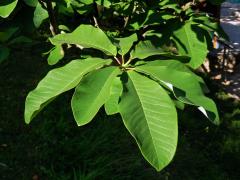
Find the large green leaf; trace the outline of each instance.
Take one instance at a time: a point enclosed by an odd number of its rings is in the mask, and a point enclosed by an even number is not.
[[[162,49],[158,47],[156,47],[149,41],[142,41],[138,43],[135,48],[131,53],[131,59],[135,59],[136,58],[140,59],[144,59],[150,56],[157,55],[164,55],[169,54]]]
[[[210,99],[205,96],[202,90],[199,79],[195,77],[192,73],[181,71],[171,68],[167,66],[156,66],[156,64],[148,64],[136,67],[137,72],[138,71],[146,74],[157,80],[161,83],[165,85],[171,90],[172,90],[177,98],[181,101],[185,103],[197,106],[200,111],[213,122],[217,124],[219,123],[218,111],[217,110],[215,103]]]
[[[122,55],[125,55],[129,51],[135,41],[136,42],[138,40],[137,36],[135,33],[131,35],[132,36],[121,38],[117,38],[118,42],[119,40],[120,52],[118,52]]]
[[[173,32],[173,38],[177,46],[178,50],[181,55],[187,55],[191,57],[189,64],[194,69],[199,67],[204,61],[207,55],[208,51],[206,39],[205,40],[204,34],[201,29],[196,25],[192,25],[191,22],[186,22],[185,24],[180,27],[180,28]]]
[[[112,85],[112,83],[115,77],[119,74],[120,70],[118,67],[111,66],[113,67],[109,67],[94,71],[90,73],[84,77],[76,88],[74,95],[73,95],[71,104],[72,106],[72,110],[76,121],[79,126],[84,125],[91,121],[96,114],[99,110],[102,105],[106,102],[109,97],[110,93],[110,89]]]
[[[117,49],[112,43],[105,33],[99,28],[96,28],[90,25],[81,25],[71,33],[61,34],[60,34],[50,39],[51,43],[55,45],[60,45],[65,43],[70,44],[76,44],[81,46],[84,48],[94,48],[102,51],[108,54],[113,55],[115,56],[117,53]]]
[[[129,77],[125,85],[126,85],[125,89],[122,96],[119,106],[121,115],[123,119],[124,124],[131,134],[135,139],[143,155],[151,165],[155,167],[159,171],[169,164],[173,157],[174,156],[177,144],[178,129],[177,124],[177,115],[175,107],[172,101],[164,89],[156,82],[152,80],[133,71],[128,72]]]
[[[18,0],[1,0],[0,3],[0,17],[7,18],[12,12],[15,8],[18,2]]]
[[[99,68],[102,66],[109,64],[113,61],[109,60],[105,60],[97,58],[88,58],[90,59],[82,60],[74,60],[69,63],[63,67],[55,69],[49,72],[42,80],[34,90],[29,93],[26,99],[25,106],[25,119],[26,123],[29,123],[36,113],[38,113],[46,104],[49,100],[51,100],[60,94],[69,90],[75,87],[80,81],[83,76],[94,69]]]
[[[122,83],[120,79],[120,77],[116,77],[113,82],[111,87],[110,94],[108,101],[106,102],[104,106],[105,108],[106,113],[109,115],[111,115],[119,112],[119,99],[121,95],[123,90]]]

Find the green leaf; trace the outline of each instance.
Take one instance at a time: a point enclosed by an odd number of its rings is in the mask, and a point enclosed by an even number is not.
[[[173,92],[177,99],[185,103],[193,105],[198,106],[198,109],[209,119],[215,124],[219,124],[219,118],[217,109],[215,103],[210,99],[205,96],[200,85],[199,79],[197,78],[191,73],[177,70],[167,66],[156,66],[156,64],[147,64],[140,66],[136,67],[136,70],[142,73],[149,75],[161,83],[167,86]]]
[[[137,36],[135,33],[131,35],[131,36],[123,38],[117,38],[117,39],[119,42],[120,50],[119,54],[124,55],[129,51],[135,41],[136,42],[138,40]]]
[[[9,40],[13,37],[13,34],[14,36],[19,29],[18,27],[11,27],[0,31],[0,42],[4,42],[3,43],[8,41]]]
[[[150,56],[157,55],[164,55],[169,54],[162,49],[154,46],[151,42],[152,41],[142,41],[138,43],[135,48],[131,53],[130,56],[131,54],[131,59],[135,59],[136,58],[140,59],[144,59]]]
[[[9,42],[8,41],[8,45],[20,44],[24,44],[33,43],[33,40],[25,36],[19,36],[13,39]]]
[[[177,60],[173,60],[170,59],[166,60],[159,60],[151,61],[151,62],[149,61],[145,63],[148,66],[159,66],[164,67],[164,66],[170,69],[174,70],[188,73],[192,75],[192,79],[193,78],[198,81],[202,88],[207,92],[209,92],[209,91],[205,83],[201,77],[196,75],[193,71],[189,69],[186,65],[182,63]]]
[[[101,29],[93,27],[94,26],[88,25],[81,25],[71,33],[61,34],[60,34],[50,39],[51,43],[55,45],[60,45],[65,43],[70,44],[76,44],[81,46],[84,48],[94,48],[102,51],[108,54],[115,56],[117,53],[117,48],[115,47],[107,36]]]
[[[199,67],[204,62],[207,55],[208,51],[206,40],[204,36],[203,35],[201,28],[197,27],[197,25],[192,25],[189,21],[182,26],[180,28],[173,32],[173,39],[175,42],[177,46],[178,50],[181,55],[187,55],[191,57],[191,59],[189,63],[190,66],[195,69]]]
[[[121,95],[123,90],[122,83],[119,77],[116,77],[113,82],[112,86],[111,87],[109,99],[107,101],[104,105],[106,113],[108,114],[106,115],[110,115],[115,114],[119,112],[119,99]]]
[[[106,102],[109,97],[110,93],[110,89],[112,85],[112,83],[115,77],[119,74],[120,70],[118,67],[108,67],[98,70],[94,71],[90,73],[84,77],[76,88],[71,102],[73,114],[76,121],[79,126],[84,125],[90,122],[99,110],[102,105]]]
[[[64,56],[64,50],[63,52],[62,47],[61,45],[57,45],[50,53],[50,54],[47,60],[48,60],[48,64],[50,65],[54,65],[61,60]]]
[[[5,18],[7,18],[12,12],[15,8],[18,2],[18,0],[1,0],[0,5],[0,17]]]
[[[46,103],[62,93],[67,91],[75,87],[80,81],[83,76],[89,72],[93,70],[109,64],[113,61],[109,60],[105,60],[97,58],[88,58],[90,59],[80,60],[74,60],[69,63],[63,67],[51,70],[46,76],[47,77],[43,78],[35,89],[29,93],[26,99],[25,106],[25,123],[29,123],[33,117],[34,116],[46,105]]]
[[[105,7],[110,8],[111,4],[111,1],[107,0],[95,0],[95,1],[98,5],[103,6]]]
[[[166,92],[158,83],[143,76],[133,71],[128,71],[129,77],[119,105],[121,115],[124,123],[126,127],[131,134],[135,139],[143,155],[151,165],[155,167],[159,171],[169,164],[173,157],[174,156],[177,144],[178,129],[177,124],[177,115],[175,107],[173,103],[170,98]]]
[[[38,3],[38,0],[23,0],[26,4],[32,7],[36,7]]]
[[[1,46],[0,44],[0,64],[5,60],[7,59],[10,54],[10,49],[4,46]]]
[[[40,3],[38,3],[34,12],[34,14],[33,21],[36,28],[39,28],[41,24],[42,24],[44,20],[48,18],[48,12],[44,9],[42,7]]]

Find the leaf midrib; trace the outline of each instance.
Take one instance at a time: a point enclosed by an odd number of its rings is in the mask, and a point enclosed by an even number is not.
[[[140,103],[142,106],[140,107],[144,107],[138,94],[136,90],[137,89],[133,82],[132,78],[131,78],[133,86],[134,86],[134,89],[136,93]],[[148,126],[147,125],[150,135],[151,133],[151,138],[154,143],[155,141],[152,136],[152,134],[150,130],[149,125],[147,121],[146,119],[146,121],[146,123]],[[157,157],[158,162],[161,162],[159,160],[157,151],[155,146],[154,144],[154,148],[156,156],[154,157]],[[143,111],[144,108],[142,108],[143,113],[145,118],[145,120],[146,118],[147,119],[145,113],[144,109]],[[137,73],[136,71],[135,73]]]

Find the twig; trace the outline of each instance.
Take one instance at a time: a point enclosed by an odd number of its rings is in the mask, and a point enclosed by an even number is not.
[[[38,0],[39,3],[43,9],[47,10],[47,8],[43,1],[42,0]]]
[[[120,66],[121,64],[121,62],[117,59],[119,58],[115,57],[114,58],[117,62]]]
[[[52,1],[50,0],[38,0],[38,1],[44,9],[46,9],[48,13],[50,22],[50,29],[53,36],[57,35],[59,31],[58,32],[58,28],[56,18],[54,14],[53,6],[52,5]]]
[[[93,16],[93,20],[94,20],[95,27],[99,28],[98,22],[95,16]]]

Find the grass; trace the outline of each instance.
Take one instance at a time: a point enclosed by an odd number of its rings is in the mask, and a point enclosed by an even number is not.
[[[178,147],[175,158],[169,166],[159,173],[154,170],[143,158],[136,144],[125,128],[118,115],[112,116],[106,116],[102,109],[90,124],[79,128],[74,121],[70,107],[70,99],[73,91],[66,93],[58,98],[40,113],[30,125],[26,125],[23,120],[24,100],[28,91],[35,87],[37,83],[49,69],[45,60],[39,55],[42,51],[42,47],[36,47],[17,50],[11,55],[10,59],[0,66],[0,179],[7,180],[17,179],[22,180],[34,179],[69,180],[116,179],[122,180],[135,179],[167,180],[169,179],[178,180],[238,180],[240,176],[238,169],[240,165],[239,135],[240,136],[238,124],[240,115],[240,104],[220,94],[216,97],[223,120],[222,126],[217,127],[212,125],[198,112],[193,108],[189,107],[184,111],[179,113],[179,140]]]

